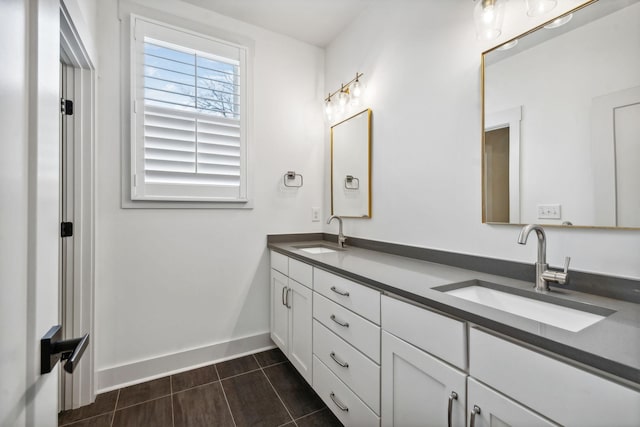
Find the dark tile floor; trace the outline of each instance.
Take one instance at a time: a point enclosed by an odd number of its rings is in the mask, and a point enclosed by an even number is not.
[[[280,351],[275,349],[177,374],[98,395],[95,403],[75,410],[59,413],[59,426],[80,427],[138,427],[151,426],[155,427],[246,426],[329,427],[342,425]]]

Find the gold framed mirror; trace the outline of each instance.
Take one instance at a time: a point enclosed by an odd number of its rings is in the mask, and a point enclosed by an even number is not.
[[[360,218],[371,218],[371,123],[372,113],[371,109],[366,109],[336,124],[331,127],[331,214],[343,217]]]
[[[551,21],[482,54],[483,129],[482,146],[482,223],[514,224],[539,223],[544,225],[613,228],[640,228],[640,81],[640,0],[593,0],[560,17],[569,22],[560,26]]]

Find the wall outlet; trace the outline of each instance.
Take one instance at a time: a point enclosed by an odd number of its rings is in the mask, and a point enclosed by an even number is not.
[[[319,222],[320,220],[320,208],[318,207],[312,207],[312,222]]]
[[[537,205],[537,215],[538,219],[561,219],[561,204],[544,204],[542,205]]]

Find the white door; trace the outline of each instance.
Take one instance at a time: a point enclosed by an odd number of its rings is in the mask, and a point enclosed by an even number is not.
[[[464,427],[465,420],[466,386],[465,382],[466,374],[448,365],[427,353],[384,331],[382,331],[381,398],[381,416],[382,426],[408,427],[419,426],[447,426],[450,416],[452,426]]]
[[[469,427],[497,427],[520,426],[526,427],[530,426],[543,427],[547,427],[558,426],[525,407],[485,386],[475,380],[471,376],[468,379],[468,397]]]
[[[640,169],[638,165],[640,161],[640,99],[634,103],[620,106],[615,108],[613,117],[614,123],[616,178],[616,211],[618,227],[640,227],[640,193],[637,186],[640,181]]]
[[[287,277],[275,270],[271,268],[271,305],[270,324],[271,338],[278,347],[286,354],[288,354],[288,309],[286,305]]]
[[[288,283],[290,291],[288,291],[289,315],[289,357],[292,363],[306,380],[311,384],[312,380],[312,291],[308,288],[289,278]]]
[[[40,372],[40,338],[59,320],[58,299],[59,187],[59,98],[59,2],[55,0],[2,0],[0,4],[0,14],[3,20],[0,30],[0,110],[0,139],[3,151],[0,162],[0,338],[3,344],[0,348],[0,425],[13,427],[28,426],[57,426],[58,392],[58,369],[42,376]]]

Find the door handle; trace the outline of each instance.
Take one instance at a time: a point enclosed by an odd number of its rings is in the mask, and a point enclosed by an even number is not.
[[[81,337],[66,340],[62,340],[62,325],[57,325],[52,327],[41,339],[41,374],[49,373],[59,360],[66,360],[63,369],[69,373],[73,373],[77,365],[88,345],[89,341],[89,335],[88,333]]]

